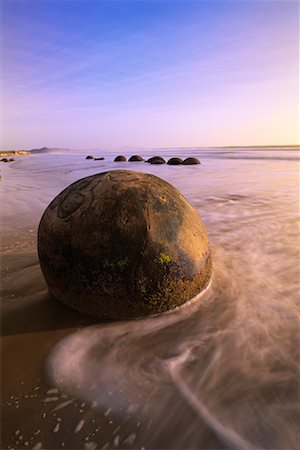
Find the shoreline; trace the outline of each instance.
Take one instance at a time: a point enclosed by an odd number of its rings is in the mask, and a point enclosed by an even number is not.
[[[230,150],[239,149],[251,149],[255,150],[264,149],[268,150],[269,149],[300,149],[300,144],[288,145],[245,145],[237,146],[239,145],[227,146],[213,146],[205,147],[207,146],[191,147],[183,147],[186,149],[196,149],[200,150],[221,149],[226,149]],[[36,153],[50,153],[54,150],[75,151],[71,148],[61,148],[57,147],[53,148],[49,147],[43,147],[39,149],[23,150],[0,150],[0,157],[11,156],[15,156],[32,155]],[[83,149],[79,150],[77,149],[78,152],[99,151],[99,149]],[[171,149],[174,147],[161,147],[156,150],[165,150]],[[137,150],[134,146],[131,150],[133,152]],[[141,148],[139,150],[145,150],[147,149]],[[153,148],[150,150],[155,151],[156,149]],[[125,149],[120,149],[121,152]],[[115,148],[113,151],[117,151]]]

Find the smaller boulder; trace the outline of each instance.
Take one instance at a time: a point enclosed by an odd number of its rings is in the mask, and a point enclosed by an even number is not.
[[[150,158],[145,162],[152,164],[165,164],[166,161],[161,157],[159,156],[155,156]]]
[[[1,161],[3,162],[7,162],[10,161],[6,158],[2,158]]]
[[[106,158],[102,157],[98,157],[100,158],[94,158],[94,160],[103,160]]]
[[[182,159],[177,157],[172,157],[174,158],[170,158],[167,163],[169,165],[180,165],[184,162],[183,161]]]
[[[116,162],[126,162],[127,160],[125,156],[121,155],[117,156],[114,160]]]
[[[95,158],[91,155],[88,155],[88,157],[87,155],[85,159],[90,160],[90,159],[94,159]]]
[[[190,165],[201,164],[199,160],[200,159],[198,159],[194,157],[189,157],[185,159],[182,163],[184,165]]]
[[[10,158],[9,161],[10,162],[12,162],[16,160],[14,158]]]
[[[128,161],[131,162],[137,162],[144,161],[144,159],[139,155],[134,155],[130,157]]]

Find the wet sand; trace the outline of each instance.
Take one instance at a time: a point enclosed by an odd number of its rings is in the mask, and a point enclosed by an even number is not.
[[[3,293],[11,298],[15,295],[16,301],[2,304],[1,321],[2,375],[1,379],[2,433],[2,448],[32,448],[39,442],[45,442],[48,448],[60,448],[60,438],[53,431],[58,416],[52,412],[63,394],[58,395],[57,401],[53,401],[58,394],[47,394],[51,388],[44,369],[44,362],[53,345],[66,335],[85,325],[94,323],[93,319],[85,317],[64,307],[51,298],[45,289],[44,282],[37,259],[37,253],[32,255],[24,254],[11,255],[2,257],[2,266],[9,275],[4,274],[2,280]],[[34,280],[35,284],[40,287],[40,291],[31,292],[28,286],[18,285],[18,290],[14,290],[14,284],[18,284],[18,271],[16,267],[23,267],[24,262]],[[73,435],[74,422],[80,419],[79,409],[73,401],[73,410],[69,425]],[[27,298],[21,303],[17,296],[27,291]]]
[[[45,363],[55,345],[64,337],[84,329],[88,326],[96,325],[96,329],[109,326],[109,321],[102,324],[94,318],[80,314],[60,304],[49,296],[39,265],[37,253],[21,252],[2,254],[2,275],[1,344],[2,351],[1,358],[2,375],[1,380],[1,437],[3,449],[55,449],[64,448],[68,449],[121,448],[127,449],[143,448],[143,442],[151,443],[156,449],[157,422],[153,424],[151,419],[137,421],[134,411],[127,411],[125,416],[106,406],[97,404],[92,398],[88,401],[70,394],[67,390],[57,388],[49,379],[47,367]],[[186,431],[186,420],[194,425],[188,432],[198,429],[206,448],[225,448],[218,438],[199,419],[188,405],[179,396],[176,400],[176,409],[180,409],[186,419],[181,425],[181,416],[178,416],[177,428],[182,427],[183,436]],[[164,423],[164,440],[158,439],[160,448],[172,449],[176,443],[173,438],[174,420],[173,416],[168,428]]]
[[[126,449],[137,448],[138,441],[152,442],[155,446],[155,432],[151,428],[151,422],[137,423],[135,417],[127,413],[125,418],[106,408],[95,405],[93,401],[88,402],[54,386],[48,378],[45,362],[55,344],[64,337],[81,329],[88,325],[100,324],[92,318],[72,311],[50,298],[44,287],[44,293],[37,295],[30,293],[23,306],[16,302],[3,305],[1,317],[2,321],[1,337],[2,355],[1,401],[2,413],[1,419],[2,449],[40,448],[51,449],[67,448],[65,449],[122,448]],[[43,287],[44,281],[38,265],[36,253],[29,256],[26,254],[2,259],[2,264],[11,275],[7,278],[4,274],[2,287],[5,293],[14,292],[11,281],[16,267],[26,260],[26,264],[34,274],[36,285]],[[191,408],[178,398],[176,408],[181,409],[186,419],[195,424],[202,434],[206,423],[201,424]],[[205,448],[225,448],[222,444],[208,428],[205,433]],[[176,444],[172,438],[173,423],[169,428],[164,423],[165,431],[164,446],[160,439],[160,448],[173,448]]]

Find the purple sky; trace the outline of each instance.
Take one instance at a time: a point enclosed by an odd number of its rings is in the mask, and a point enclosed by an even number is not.
[[[126,146],[156,147],[291,144],[299,143],[298,113],[299,97],[299,3],[295,1],[252,1],[129,0],[95,0],[23,1],[3,0],[1,14],[3,134],[1,148],[6,149],[43,147],[97,148],[111,148]]]

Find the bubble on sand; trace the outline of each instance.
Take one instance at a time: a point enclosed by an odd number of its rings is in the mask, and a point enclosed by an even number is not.
[[[60,398],[56,397],[49,397],[43,400],[45,401],[43,402],[47,403],[56,401]]]
[[[31,450],[41,450],[42,448],[42,442],[39,442],[35,444],[34,447],[33,446]]]
[[[60,423],[58,422],[55,426],[52,431],[55,433],[57,433],[59,431],[60,427]]]
[[[73,402],[73,400],[67,400],[63,402],[56,406],[53,410],[54,411],[56,411],[62,409]]]
[[[133,432],[127,436],[123,442],[123,445],[133,445],[134,442],[136,438],[136,434],[137,433]]]
[[[79,432],[82,428],[85,422],[85,420],[83,419],[81,420],[80,420],[75,428],[74,432],[75,434]]]
[[[56,388],[52,388],[48,390],[45,392],[49,395],[54,394],[56,394],[60,391]]]
[[[121,436],[117,435],[114,440],[113,443],[114,447],[118,447],[120,439],[120,437]]]
[[[109,408],[105,411],[104,416],[106,416],[107,417],[110,413],[112,409],[110,408]]]
[[[85,442],[83,446],[84,450],[95,450],[97,447],[97,443],[93,441],[87,443],[86,444]]]

